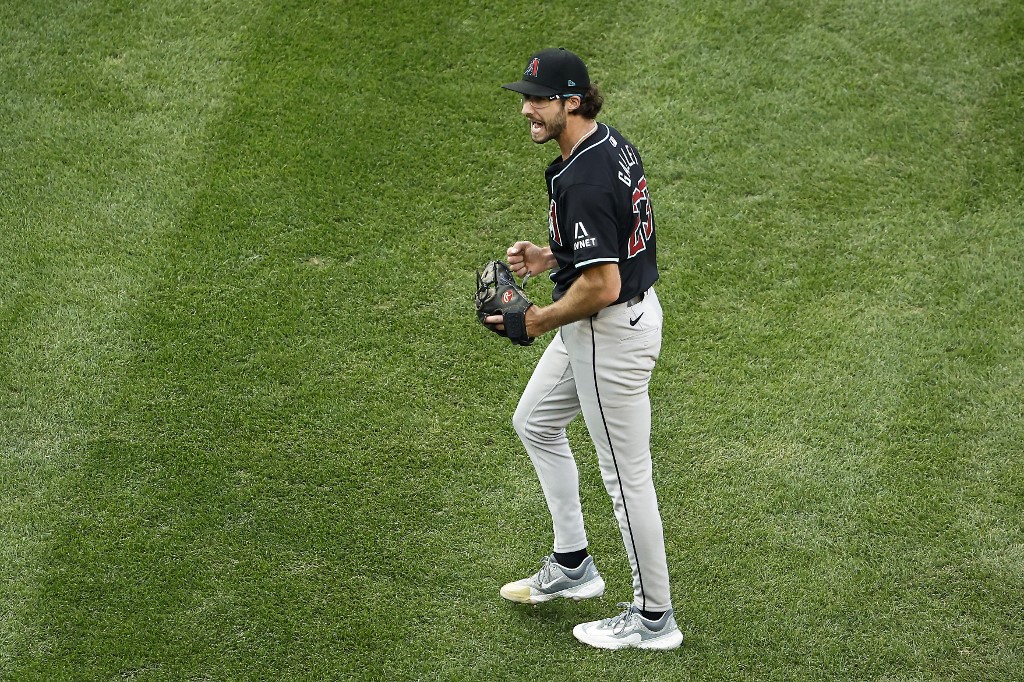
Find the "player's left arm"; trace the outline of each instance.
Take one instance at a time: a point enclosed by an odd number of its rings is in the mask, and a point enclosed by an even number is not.
[[[578,279],[572,284],[563,297],[550,305],[542,307],[534,305],[527,312],[525,318],[528,336],[536,337],[559,327],[591,316],[615,302],[621,291],[621,282],[618,265],[614,262],[593,264],[583,270]]]
[[[563,297],[550,305],[544,307],[533,305],[525,313],[526,332],[529,337],[534,338],[563,325],[583,319],[595,314],[614,302],[618,297],[622,286],[617,263],[600,263],[586,268],[571,286]],[[485,317],[484,322],[494,325],[503,330],[503,315]]]

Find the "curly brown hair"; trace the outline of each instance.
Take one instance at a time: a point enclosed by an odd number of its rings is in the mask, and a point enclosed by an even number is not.
[[[590,119],[594,119],[599,113],[603,105],[603,97],[596,84],[592,84],[580,97],[580,105],[574,110],[571,113]]]

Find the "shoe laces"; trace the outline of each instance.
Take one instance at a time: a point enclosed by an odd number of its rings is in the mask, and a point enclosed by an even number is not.
[[[616,607],[623,608],[622,612],[616,616],[608,618],[603,621],[604,626],[612,628],[613,634],[620,634],[632,625],[638,617],[638,612],[635,606],[631,603],[618,603]]]
[[[533,576],[533,582],[539,587],[549,580],[550,580],[555,569],[555,561],[551,555],[544,557],[540,571]]]

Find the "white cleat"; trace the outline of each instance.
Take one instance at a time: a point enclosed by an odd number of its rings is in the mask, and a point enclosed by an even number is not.
[[[574,636],[580,641],[591,646],[604,649],[616,649],[633,648],[663,650],[674,649],[681,645],[684,638],[675,621],[673,610],[668,610],[658,621],[652,621],[643,617],[637,607],[631,604],[621,603],[619,607],[624,607],[624,611],[617,616],[599,621],[584,623],[576,626],[573,631]]]

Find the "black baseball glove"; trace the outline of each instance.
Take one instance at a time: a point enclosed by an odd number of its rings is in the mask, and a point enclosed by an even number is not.
[[[478,318],[485,326],[502,336],[507,336],[513,343],[524,346],[531,344],[535,340],[526,334],[525,312],[534,304],[516,282],[513,273],[505,262],[495,260],[487,263],[482,272],[477,271],[477,287],[475,302]],[[496,325],[484,322],[484,318],[491,315],[504,315],[504,330],[499,330]]]

